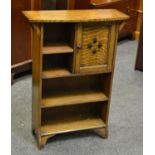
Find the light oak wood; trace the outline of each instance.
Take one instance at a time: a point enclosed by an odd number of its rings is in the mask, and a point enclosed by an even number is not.
[[[50,79],[54,78],[67,77],[72,77],[85,76],[86,72],[86,70],[83,71],[81,68],[80,74],[76,73],[78,74],[74,74],[70,72],[67,68],[63,67],[55,67],[57,68],[53,68],[45,70],[42,72],[42,79]],[[103,72],[106,73],[111,73],[111,70],[103,70],[102,66],[99,66],[97,72],[95,67],[94,70],[91,66],[90,71],[88,67],[87,69],[87,75],[94,75],[95,73],[98,74],[102,74]],[[99,67],[101,67],[101,70],[99,70]]]
[[[86,70],[89,68],[93,68],[95,67],[96,71],[100,65],[103,70],[105,66],[106,67],[107,67],[108,53],[109,36],[110,30],[110,25],[106,25],[105,23],[100,23],[100,25],[97,24],[99,23],[85,23],[87,24],[83,24],[82,31],[82,42],[80,54],[80,69]],[[87,46],[91,46],[91,48],[89,47]],[[101,47],[98,46],[100,45]]]
[[[73,53],[73,48],[71,48],[68,44],[64,43],[56,43],[54,44],[50,44],[49,46],[49,44],[43,47],[43,54],[51,54],[66,53]]]
[[[61,67],[63,68],[59,67],[56,67],[58,68],[47,69],[49,70],[44,70],[42,73],[42,78],[45,79],[53,78],[60,77],[71,76],[71,72],[65,68]]]
[[[67,118],[68,119],[64,118],[63,120],[56,120],[48,122],[44,125],[41,128],[41,135],[43,136],[55,134],[63,133],[67,132],[76,131],[84,130],[97,128],[106,127],[106,126],[100,117],[93,115],[79,115],[79,116]]]
[[[80,23],[76,25],[75,30],[75,43],[74,48],[75,52],[74,57],[74,70],[73,71],[77,73],[81,72],[80,71],[80,52],[81,48],[82,36],[82,24]]]
[[[38,139],[38,147],[40,150],[44,147],[47,142],[48,139],[53,137],[55,135],[51,135],[43,136],[41,138],[41,134],[37,139]]]
[[[99,129],[95,129],[94,131],[102,138],[108,138],[108,132],[107,128],[101,128]]]
[[[108,122],[110,106],[112,83],[114,71],[117,40],[119,27],[123,21],[128,19],[128,16],[115,10],[97,10],[75,11],[36,11],[24,12],[25,15],[31,23],[33,31],[32,53],[33,61],[33,78],[32,85],[33,83],[32,126],[32,130],[35,134],[37,138],[39,148],[42,148],[46,143],[49,138],[57,134],[75,131],[92,129],[99,135],[105,139],[108,135]],[[47,31],[47,27],[52,30]]]
[[[16,78],[18,74],[26,71],[30,71],[32,69],[31,62],[31,49],[30,47],[32,38],[31,35],[30,28],[28,23],[22,14],[22,10],[47,10],[64,9],[62,10],[69,9],[88,9],[92,8],[109,9],[114,9],[114,8],[118,10],[128,14],[130,17],[130,19],[124,27],[120,32],[119,38],[122,39],[126,37],[130,38],[131,40],[131,34],[134,34],[138,39],[139,33],[139,29],[141,25],[142,10],[141,8],[143,7],[138,7],[138,11],[136,6],[140,4],[135,2],[140,0],[82,0],[29,0],[24,0],[20,1],[16,0],[12,0],[12,66],[13,64],[11,72],[14,73]],[[47,27],[47,35],[48,33],[49,32]],[[137,31],[136,28],[136,24],[137,26]],[[23,34],[22,36],[21,38],[21,34]]]
[[[100,23],[100,25],[99,25],[96,23],[86,23],[88,24],[83,24],[79,29],[79,31],[77,39],[77,46],[81,47],[79,48],[81,49],[77,49],[75,60],[76,62],[76,68],[75,72],[78,73],[101,72],[107,72],[111,71],[112,67],[112,62],[114,50],[113,47],[115,39],[114,35],[115,33],[115,25],[111,23]],[[94,42],[93,40],[95,36],[96,41]],[[91,47],[88,46],[91,45]],[[101,47],[98,46],[100,45]],[[95,49],[95,54],[94,52]]]
[[[99,9],[97,10],[93,9],[95,10],[74,10],[50,11],[23,11],[23,14],[28,18],[29,22],[42,23],[57,23],[64,22],[62,23],[69,22],[95,22],[104,21],[118,21],[125,20],[129,19],[129,16],[114,9]]]
[[[93,91],[89,90],[84,90],[86,91],[75,91],[67,92],[53,93],[48,94],[46,98],[45,96],[42,100],[42,105],[41,105],[43,108],[52,107],[67,105],[71,105],[78,104],[88,103],[100,101],[104,101],[108,100],[108,99],[103,92],[99,91],[91,90]]]
[[[35,129],[37,134],[41,124],[41,110],[39,105],[42,103],[40,103],[42,96],[42,83],[41,76],[42,62],[41,51],[43,44],[43,26],[40,24],[34,24],[33,27],[34,31],[33,32],[33,38],[32,51],[33,49],[32,57],[33,61],[32,66],[33,71],[32,74],[32,81],[33,85],[32,94],[32,130]]]

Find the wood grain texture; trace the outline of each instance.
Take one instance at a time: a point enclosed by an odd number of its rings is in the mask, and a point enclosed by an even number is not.
[[[80,53],[82,42],[82,25],[83,24],[79,23],[77,25],[76,23],[75,32],[75,39],[74,52],[75,50],[74,55],[74,71],[73,69],[74,73],[79,73],[80,71]]]
[[[42,107],[53,107],[66,105],[70,105],[79,104],[88,103],[88,102],[90,103],[96,101],[96,102],[99,101],[104,101],[108,100],[108,99],[103,92],[94,90],[83,90],[79,91],[72,91],[66,92],[68,91],[56,93],[51,93],[47,96],[42,99]]]
[[[104,22],[100,22],[100,25],[97,24],[99,23],[89,23],[89,22],[85,24],[82,24],[81,29],[81,33],[79,33],[79,41],[78,46],[80,46],[80,49],[76,53],[75,58],[76,64],[76,68],[75,72],[78,73],[86,73],[97,72],[95,73],[102,72],[110,72],[112,69],[112,64],[113,54],[115,51],[113,47],[115,39],[115,24],[111,22],[106,22],[106,25]]]
[[[44,70],[42,73],[42,79],[50,79],[54,78],[67,77],[75,77],[88,75],[101,74],[106,73],[110,73],[113,71],[105,69],[104,71],[103,67],[105,66],[99,66],[97,71],[96,72],[96,68],[91,68],[93,67],[89,68],[91,69],[87,68],[87,73],[85,69],[84,72],[81,68],[81,72],[76,74],[70,73],[72,72],[67,69],[68,68],[62,67],[58,67]]]
[[[42,78],[45,79],[54,78],[58,77],[62,77],[71,76],[71,73],[67,68],[63,67],[55,67],[57,68],[53,68],[45,70],[42,72]]]
[[[32,55],[33,62],[32,65],[32,83],[33,87],[32,92],[32,129],[35,129],[35,132],[38,133],[38,130],[41,124],[41,114],[40,103],[42,96],[42,82],[41,78],[42,66],[42,62],[41,51],[43,43],[43,28],[41,24],[34,24],[33,27],[33,34]]]
[[[32,129],[35,129],[35,135],[36,133],[39,148],[43,147],[46,143],[48,138],[49,138],[56,134],[74,131],[92,129],[102,137],[106,137],[108,133],[108,121],[110,105],[112,83],[115,61],[117,39],[119,27],[122,21],[126,20],[128,17],[120,13],[114,17],[114,13],[118,13],[116,10],[110,10],[111,14],[101,15],[98,18],[99,12],[103,14],[104,10],[95,11],[86,10],[88,11],[57,11],[53,11],[59,15],[53,18],[53,13],[51,10],[49,16],[44,19],[46,12],[34,12],[36,13],[40,13],[40,18],[38,15],[32,20],[33,34],[33,99],[32,110],[33,114],[32,121]],[[91,12],[87,17],[87,20],[82,18],[79,20],[76,12],[84,14]],[[100,48],[97,50],[98,54],[95,58],[94,56],[94,51],[92,55],[90,48]],[[52,33],[48,33],[45,29],[50,26]],[[59,44],[52,46],[48,43],[55,43],[55,42]],[[81,62],[85,63],[86,67],[81,66]],[[48,38],[44,39],[45,35],[49,34]],[[67,45],[62,44],[62,39]],[[26,14],[30,14],[33,12],[26,12]],[[87,46],[91,42],[92,46]],[[35,22],[36,19],[39,23]],[[52,35],[54,31],[55,35]],[[61,23],[54,23],[59,22]],[[70,22],[72,23],[65,23]]]
[[[89,22],[94,21],[92,22],[99,21],[113,21],[126,20],[130,17],[129,16],[114,9],[99,9],[95,10],[96,9],[92,10],[71,10],[63,11],[65,10],[59,11],[23,11],[23,13],[30,22],[35,22],[49,23],[72,22]]]
[[[112,89],[113,79],[115,67],[116,54],[117,46],[118,35],[119,29],[119,24],[121,23],[118,23],[112,26],[111,37],[112,39],[110,43],[111,45],[111,49],[110,49],[112,53],[111,58],[110,56],[110,61],[112,61],[111,66],[110,66],[112,71],[111,74],[108,75],[104,77],[103,84],[103,90],[108,97],[109,98],[108,103],[105,108],[104,105],[101,110],[102,110],[101,115],[102,115],[102,119],[106,122],[107,128],[107,133],[108,131],[108,127],[109,121],[108,123],[109,117],[110,106],[111,100]],[[113,33],[114,35],[114,36],[112,35]]]
[[[98,23],[94,23],[92,24],[90,23],[86,25],[83,25],[82,43],[82,47],[80,53],[81,51],[81,56],[80,67],[85,67],[101,65],[107,64],[108,39],[110,26],[105,26],[107,25],[103,24],[101,22],[99,26]],[[95,38],[96,40],[96,42],[92,42],[94,41]],[[90,45],[91,47],[88,46]]]
[[[75,131],[86,130],[90,129],[106,127],[106,126],[100,117],[99,117],[95,115],[89,114],[90,115],[86,114],[87,115],[82,115],[66,118],[65,118],[62,120],[59,119],[48,122],[44,124],[41,128],[41,135],[43,136],[47,136],[47,135],[63,133],[68,132]]]
[[[57,43],[53,44],[49,44],[44,46],[43,49],[43,54],[51,54],[66,53],[72,53],[73,52],[73,48],[72,48],[66,43]]]

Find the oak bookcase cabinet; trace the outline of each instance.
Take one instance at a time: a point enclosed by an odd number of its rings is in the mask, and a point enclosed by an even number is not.
[[[106,138],[108,135],[108,118],[110,102],[112,81],[114,69],[115,55],[119,26],[123,21],[128,19],[128,16],[116,10],[85,10],[77,11],[73,10],[71,11],[25,11],[23,12],[31,24],[33,29],[32,55],[33,63],[33,90],[32,113],[32,132],[36,135],[39,148],[42,148],[46,143],[48,139],[57,134],[75,131],[92,129],[102,137]]]

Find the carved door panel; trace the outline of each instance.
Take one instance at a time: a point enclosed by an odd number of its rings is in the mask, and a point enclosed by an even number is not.
[[[116,37],[115,38],[116,34],[112,32],[115,30],[115,24],[114,27],[112,23],[105,23],[107,24],[99,22],[97,23],[85,23],[80,26],[79,25],[79,29],[77,35],[80,35],[76,38],[80,41],[77,41],[76,61],[76,69],[75,71],[80,73],[97,72],[103,72],[110,71],[111,69],[112,64],[112,60],[114,49],[111,48],[113,47]]]

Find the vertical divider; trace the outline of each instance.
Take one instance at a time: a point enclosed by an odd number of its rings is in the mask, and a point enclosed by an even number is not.
[[[75,73],[79,73],[80,71],[80,51],[82,44],[82,23],[77,23],[75,26],[75,36],[74,51],[74,71]]]

